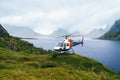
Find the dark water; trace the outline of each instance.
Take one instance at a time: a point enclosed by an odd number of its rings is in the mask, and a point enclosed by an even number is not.
[[[114,70],[119,71],[120,71],[120,41],[116,41],[104,40],[97,40],[87,39],[84,41],[84,45],[83,47],[79,45],[74,47],[74,49],[75,53],[80,54],[80,55],[92,58],[100,62]],[[52,51],[55,45],[58,41],[63,40],[62,38],[52,38],[42,37],[37,40],[27,40],[32,43],[37,47],[41,47],[45,49],[52,49]]]

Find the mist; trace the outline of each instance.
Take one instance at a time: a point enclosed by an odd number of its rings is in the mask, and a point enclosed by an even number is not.
[[[59,28],[63,28],[68,30],[72,32],[78,30],[76,31],[80,31],[82,33],[87,33],[94,29],[95,28],[103,27],[112,25],[114,21],[120,18],[120,0],[99,0],[101,1],[95,0],[55,0],[16,0],[11,0],[9,1],[5,0],[1,0],[0,4],[0,8],[1,12],[0,15],[0,22],[1,24],[17,26],[23,26],[32,28],[35,31],[41,34],[46,34],[46,35],[51,33],[55,30]]]

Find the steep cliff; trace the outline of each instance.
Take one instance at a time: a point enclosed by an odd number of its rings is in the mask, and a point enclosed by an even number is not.
[[[8,37],[9,35],[9,34],[5,28],[0,24],[0,37]]]
[[[120,40],[120,19],[118,20],[116,20],[114,24],[112,26],[109,31],[104,34],[104,35],[99,38],[102,39],[107,39],[116,40]]]

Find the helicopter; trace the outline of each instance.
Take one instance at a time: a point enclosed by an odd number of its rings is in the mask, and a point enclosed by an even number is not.
[[[59,52],[62,53],[74,53],[73,47],[81,44],[82,47],[84,43],[83,40],[84,42],[84,36],[82,35],[75,35],[69,34],[71,35],[69,35],[60,36],[66,38],[62,41],[60,41],[55,45],[54,50]],[[78,36],[82,36],[82,40],[80,41],[74,41],[70,38],[68,37],[77,37]]]

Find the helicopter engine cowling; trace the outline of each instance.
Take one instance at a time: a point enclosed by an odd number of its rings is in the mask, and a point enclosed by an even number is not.
[[[72,44],[72,39],[68,39],[70,49],[71,48],[73,47]]]

